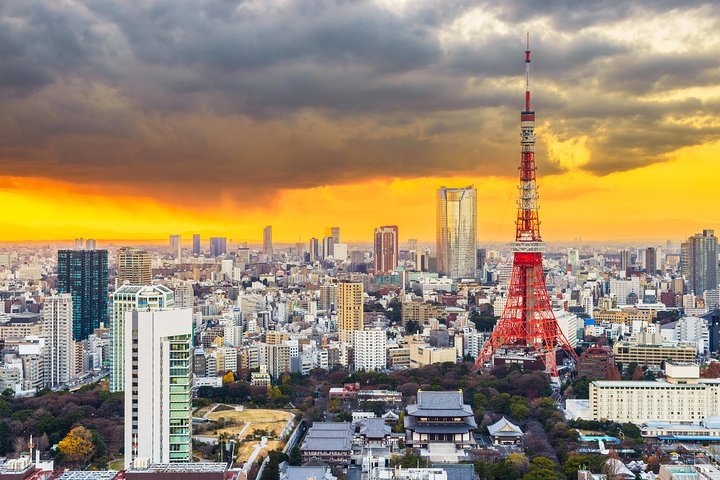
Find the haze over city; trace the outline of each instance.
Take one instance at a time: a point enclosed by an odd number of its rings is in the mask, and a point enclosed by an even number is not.
[[[531,31],[536,63],[533,72],[534,99],[538,108],[538,155],[544,235],[548,241],[587,240],[681,239],[717,220],[714,182],[720,173],[717,119],[712,115],[718,105],[717,6],[711,2],[593,2],[591,6],[549,2],[529,7],[525,2],[398,1],[356,2],[215,2],[155,1],[126,4],[99,2],[11,1],[0,7],[0,24],[5,52],[0,59],[0,202],[8,212],[0,222],[3,241],[67,239],[80,235],[102,239],[162,240],[168,232],[214,234],[259,243],[259,230],[272,218],[277,242],[305,240],[328,223],[341,223],[348,241],[367,242],[375,224],[399,224],[403,238],[433,239],[433,192],[439,185],[475,185],[478,190],[478,239],[501,242],[512,236],[518,139],[515,124],[523,76],[518,75],[517,50],[522,50],[525,31]]]

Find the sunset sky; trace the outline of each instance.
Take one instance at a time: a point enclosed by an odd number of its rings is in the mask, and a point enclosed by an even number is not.
[[[440,185],[459,187],[474,184],[478,190],[478,240],[509,241],[513,235],[519,141],[519,114],[523,99],[525,31],[531,33],[533,107],[537,111],[540,200],[543,238],[549,242],[580,238],[597,241],[678,240],[704,228],[720,228],[719,188],[720,170],[720,8],[716,2],[607,0],[590,2],[548,1],[379,0],[375,1],[257,0],[38,1],[4,0],[0,8],[0,241],[69,239],[75,237],[106,239],[163,239],[172,233],[228,236],[238,241],[259,242],[263,226],[272,224],[276,242],[306,241],[330,225],[340,225],[343,241],[370,241],[373,227],[397,223],[402,238],[434,239],[434,192]]]

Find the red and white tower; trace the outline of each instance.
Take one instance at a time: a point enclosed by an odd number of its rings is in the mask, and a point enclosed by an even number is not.
[[[520,179],[515,241],[513,245],[513,266],[506,305],[490,338],[482,350],[475,364],[480,367],[490,360],[499,347],[533,350],[544,362],[547,372],[554,377],[558,376],[556,353],[561,348],[577,360],[577,356],[559,327],[551,307],[546,287],[542,261],[543,244],[540,236],[538,210],[538,194],[536,180],[536,166],[534,157],[535,135],[535,112],[531,110],[529,80],[530,52],[528,35],[525,54],[526,76],[525,109],[521,113],[521,161],[519,169]]]

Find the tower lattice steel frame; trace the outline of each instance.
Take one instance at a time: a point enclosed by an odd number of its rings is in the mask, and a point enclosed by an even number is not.
[[[565,350],[577,361],[577,356],[558,324],[551,307],[546,285],[542,262],[543,245],[539,229],[540,223],[538,213],[538,193],[536,181],[536,166],[534,156],[535,136],[534,132],[535,114],[530,105],[529,70],[531,60],[528,34],[525,54],[526,74],[525,109],[521,114],[521,142],[522,150],[519,174],[520,179],[515,241],[513,245],[513,265],[506,305],[490,338],[481,351],[476,362],[477,367],[484,365],[500,347],[532,349],[540,356],[549,375],[558,377],[556,353],[559,348]]]

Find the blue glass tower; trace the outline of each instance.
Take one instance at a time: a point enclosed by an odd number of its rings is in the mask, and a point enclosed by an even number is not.
[[[72,295],[73,303],[73,336],[75,340],[84,340],[102,323],[108,326],[108,250],[58,250],[58,281],[57,288],[60,293],[68,293]]]

